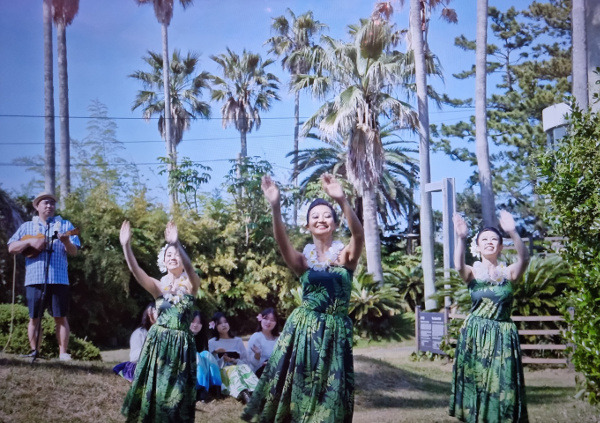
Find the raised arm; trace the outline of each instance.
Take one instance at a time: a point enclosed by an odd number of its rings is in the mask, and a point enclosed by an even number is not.
[[[529,253],[525,245],[516,230],[515,222],[513,216],[508,212],[501,209],[500,214],[499,223],[504,231],[509,234],[515,246],[517,253],[517,260],[508,267],[511,281],[519,278],[525,271],[529,262]]]
[[[279,247],[282,256],[287,265],[297,274],[300,274],[306,270],[307,266],[304,256],[294,248],[287,234],[285,226],[281,216],[280,195],[278,188],[269,175],[263,175],[261,187],[265,197],[271,207],[273,219],[273,227],[274,237]]]
[[[162,293],[158,287],[158,281],[147,274],[138,264],[131,247],[131,229],[129,221],[124,221],[120,231],[120,242],[123,248],[125,259],[130,270],[139,284],[151,294],[155,298],[159,297]]]
[[[179,240],[177,227],[175,223],[169,220],[165,229],[165,239],[168,244],[171,244],[176,246],[179,252],[180,257],[184,268],[192,285],[192,290],[191,295],[196,296],[198,290],[200,285],[200,279],[193,266],[191,261],[189,257],[183,248]]]
[[[329,196],[339,204],[346,219],[351,233],[351,237],[348,244],[341,253],[341,260],[343,265],[353,270],[356,268],[364,245],[364,232],[363,227],[346,197],[341,186],[334,176],[330,174],[323,174],[321,177],[322,184],[325,191]]]
[[[464,281],[469,282],[473,277],[473,272],[472,267],[465,264],[466,239],[467,237],[468,231],[466,223],[461,215],[457,213],[454,213],[453,218],[456,240],[454,254],[454,260],[455,268],[458,272]]]

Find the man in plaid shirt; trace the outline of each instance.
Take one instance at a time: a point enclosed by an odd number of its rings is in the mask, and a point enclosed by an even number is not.
[[[65,233],[75,228],[70,222],[55,215],[56,199],[53,194],[41,193],[33,201],[33,205],[39,214],[31,220],[22,224],[8,242],[8,249],[11,254],[27,253],[32,250],[42,251],[34,257],[26,257],[26,268],[25,285],[30,319],[28,327],[28,334],[31,350],[28,356],[36,357],[41,339],[41,325],[39,334],[37,333],[38,321],[42,315],[44,306],[48,306],[56,324],[56,334],[59,346],[59,360],[69,361],[71,357],[67,352],[70,330],[67,318],[70,297],[69,290],[67,255],[75,256],[80,246],[80,241],[76,235],[70,236]],[[48,255],[46,241],[46,233],[50,236],[56,234],[58,239],[53,239],[47,278],[45,272]],[[41,304],[43,289],[47,281],[45,304]],[[23,240],[27,235],[31,237]]]

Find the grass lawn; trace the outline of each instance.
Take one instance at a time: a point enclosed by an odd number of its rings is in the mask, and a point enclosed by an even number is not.
[[[29,361],[0,353],[0,422],[46,423],[57,422],[123,422],[124,418],[120,415],[120,406],[130,383],[112,373],[112,365],[128,356],[115,352],[106,352],[104,363],[73,362],[65,363],[52,360],[39,360],[32,366]],[[457,422],[446,415],[452,366],[441,361],[411,361],[410,354],[414,349],[413,341],[355,347],[356,395],[354,422],[416,422]],[[565,368],[551,368],[532,370],[526,368],[527,399],[530,422],[555,422],[600,423],[600,409],[573,398],[575,391],[575,372]],[[243,405],[232,398],[197,405],[196,422],[238,422]]]

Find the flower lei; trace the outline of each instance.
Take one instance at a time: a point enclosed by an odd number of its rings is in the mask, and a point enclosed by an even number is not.
[[[51,230],[52,233],[56,232],[60,233],[61,229],[62,222],[62,218],[59,216],[55,216],[54,218],[54,222],[53,226]],[[34,226],[38,228],[38,233],[42,234],[43,232],[41,228],[40,229],[40,225],[46,226],[46,222],[40,219],[39,216],[34,216],[32,220],[34,224]]]
[[[510,275],[508,270],[508,266],[503,262],[498,262],[498,263],[493,272],[493,274],[489,274],[489,270],[484,266],[482,262],[476,261],[473,265],[473,272],[476,279],[481,280],[488,281],[494,284],[498,285],[508,279]]]
[[[161,288],[163,292],[163,298],[173,304],[179,303],[188,292],[187,286],[185,282],[189,280],[185,271],[184,271],[176,281],[175,281],[171,275],[167,275],[162,278],[160,282]],[[174,294],[173,291],[173,284],[176,282],[176,287]],[[170,283],[166,280],[171,279]]]
[[[303,250],[303,254],[306,258],[308,263],[309,268],[314,270],[321,271],[325,270],[331,266],[337,259],[340,253],[344,249],[344,245],[341,241],[335,240],[325,254],[325,262],[318,262],[318,256],[315,244],[307,244]]]

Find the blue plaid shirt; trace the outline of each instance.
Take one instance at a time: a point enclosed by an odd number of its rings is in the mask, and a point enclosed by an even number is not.
[[[69,284],[68,273],[67,253],[64,245],[59,239],[53,240],[53,250],[50,261],[48,279],[48,284]],[[26,267],[25,286],[45,283],[45,265],[48,252],[44,251],[33,258],[26,258]],[[36,219],[33,221],[29,221],[22,224],[14,235],[9,239],[8,244],[21,239],[26,235],[34,236],[40,234],[45,234],[46,230],[46,224]],[[55,216],[50,223],[51,235],[57,229],[59,234],[75,229],[72,223],[67,220],[63,220],[60,216]],[[78,236],[74,235],[70,237],[70,242],[79,248],[80,244]]]

